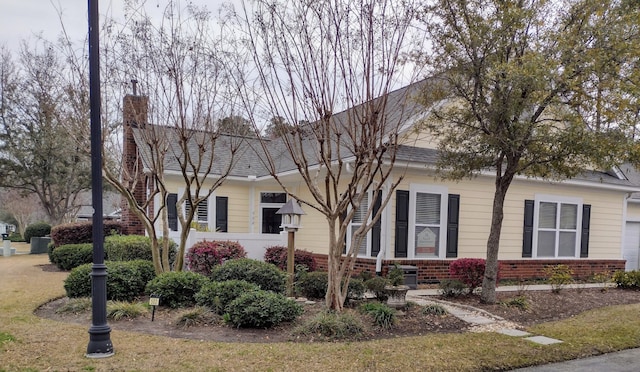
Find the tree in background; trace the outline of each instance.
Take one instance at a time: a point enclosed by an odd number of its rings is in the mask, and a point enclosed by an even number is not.
[[[24,194],[15,189],[2,189],[0,192],[0,207],[2,213],[11,217],[16,223],[18,231],[23,238],[26,227],[34,222],[43,220],[46,216],[43,210],[38,197],[35,194],[31,193]]]
[[[53,225],[72,220],[79,208],[78,195],[90,187],[90,176],[89,159],[83,152],[89,138],[81,136],[69,128],[82,122],[82,117],[75,116],[69,102],[76,89],[70,76],[70,70],[59,53],[49,44],[30,46],[24,42],[16,62],[7,49],[0,49],[0,175],[0,186],[36,195]]]
[[[154,24],[146,14],[142,1],[134,1],[129,5],[126,26],[107,39],[111,58],[108,68],[122,80],[134,76],[139,82],[139,90],[149,99],[146,122],[141,118],[133,130],[138,139],[138,153],[131,156],[143,156],[146,169],[137,166],[129,170],[120,167],[113,171],[105,167],[105,179],[127,199],[129,207],[143,223],[152,241],[154,264],[157,272],[169,271],[168,240],[159,236],[169,237],[168,208],[176,208],[181,228],[180,242],[175,269],[181,270],[188,237],[199,205],[205,202],[226,179],[233,165],[242,137],[221,135],[226,129],[239,136],[247,134],[241,131],[251,127],[237,125],[236,116],[228,116],[233,110],[234,95],[230,94],[218,52],[220,43],[211,29],[209,12],[191,4],[183,8],[172,2],[165,9],[161,24]],[[179,177],[184,189],[172,206],[168,205],[169,193],[166,182],[167,172],[173,172],[175,177]],[[135,182],[146,182],[147,200],[138,201],[131,188]],[[225,116],[232,118],[226,123]],[[153,202],[153,212],[149,209]]]
[[[294,126],[287,123],[284,117],[278,116],[273,116],[269,121],[267,125],[264,130],[265,135],[267,138],[274,139],[285,135],[293,130]],[[302,122],[301,125],[303,125],[306,123]]]
[[[424,18],[433,46],[424,60],[438,73],[439,88],[430,87],[423,95],[423,104],[433,109],[433,115],[424,125],[438,136],[440,154],[439,169],[442,176],[451,179],[471,177],[486,169],[496,174],[490,234],[487,243],[487,257],[481,299],[494,304],[500,238],[505,197],[515,176],[520,175],[556,179],[576,176],[587,164],[608,167],[624,159],[629,149],[624,133],[635,129],[637,121],[638,8],[630,2],[589,0],[561,2],[538,0],[512,1],[481,0],[439,0],[425,9]]]
[[[403,111],[406,94],[397,96],[393,104],[394,116],[388,116],[390,94],[399,84],[412,82],[410,67],[402,64],[414,11],[411,1],[364,0],[358,1],[259,1],[237,18],[238,24],[231,32],[243,40],[228,44],[235,51],[247,51],[246,59],[236,63],[238,85],[251,121],[257,131],[266,118],[272,117],[292,125],[290,132],[280,137],[275,147],[280,151],[271,153],[264,140],[265,164],[274,178],[289,195],[323,215],[328,223],[329,238],[327,308],[342,311],[347,292],[347,288],[359,247],[367,233],[375,223],[402,177],[390,178],[398,143],[397,134],[406,117]],[[300,174],[309,193],[294,192],[278,174],[278,166],[283,160],[292,161],[292,167]],[[366,222],[354,231],[350,246],[345,255],[345,238],[355,212]],[[374,200],[383,193],[381,206],[378,210],[363,200]],[[402,72],[408,74],[401,83]]]

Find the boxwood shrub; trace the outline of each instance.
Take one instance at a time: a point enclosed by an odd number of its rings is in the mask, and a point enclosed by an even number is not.
[[[210,276],[213,269],[216,265],[219,265],[228,260],[242,258],[246,257],[246,251],[238,242],[226,241],[205,241],[194,244],[189,250],[186,255],[186,262],[189,270],[200,273],[206,276]]]
[[[167,272],[160,274],[148,283],[145,290],[146,294],[150,295],[152,294],[160,296],[160,304],[173,308],[186,307],[192,306],[196,304],[195,296],[209,280],[204,275],[192,272]]]
[[[286,282],[286,274],[274,265],[260,261],[246,258],[242,258],[228,261],[221,265],[215,267],[211,274],[212,281],[243,280],[258,285],[261,289],[284,294]]]
[[[259,290],[258,286],[252,283],[247,282],[243,280],[228,280],[230,281],[212,282],[204,285],[200,291],[196,294],[195,298],[198,305],[209,307],[217,313],[221,315],[225,313],[227,305],[241,295],[245,293]]]
[[[152,261],[151,238],[139,235],[112,235],[105,238],[104,246],[105,254],[108,260],[113,261],[127,261],[141,259]],[[170,265],[173,266],[177,253],[177,245],[173,240],[169,240],[169,257]],[[162,245],[159,253],[162,253]],[[159,241],[160,245],[164,242]]]
[[[32,237],[43,237],[51,233],[51,227],[48,223],[40,222],[39,223],[35,223],[27,226],[25,230],[24,237],[25,242],[30,243]]]
[[[297,284],[297,288],[302,296],[314,299],[321,299],[326,297],[328,282],[328,272],[316,271],[307,274],[301,277]],[[363,297],[365,290],[364,282],[360,279],[356,278],[351,278],[349,281],[347,299],[359,299]]]
[[[259,290],[245,293],[229,303],[225,317],[232,324],[237,327],[245,327],[262,328],[274,326],[282,322],[292,321],[303,312],[302,306],[291,299],[289,299],[280,294],[266,291]]]
[[[82,244],[71,244],[60,246],[51,251],[49,256],[51,263],[55,264],[59,269],[67,271],[84,264],[91,263],[93,262],[93,247],[92,243],[86,243]]]
[[[153,265],[150,261],[142,260],[133,260],[135,261],[121,262],[104,261],[108,272],[106,285],[107,287],[107,299],[117,301],[133,301],[135,298],[144,294],[145,285],[156,276]],[[64,287],[68,297],[72,298],[79,297],[91,297],[91,278],[92,264],[84,264],[73,269],[67,278],[64,282]]]

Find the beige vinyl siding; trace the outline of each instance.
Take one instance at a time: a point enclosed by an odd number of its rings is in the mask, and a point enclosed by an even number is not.
[[[400,144],[404,145],[417,147],[424,148],[429,148],[433,149],[437,148],[437,139],[433,135],[426,131],[421,131],[415,130],[415,126],[414,128],[406,133],[400,140]]]
[[[233,184],[229,182],[222,185],[214,192],[215,196],[228,197],[228,233],[246,233],[250,232],[249,227],[249,221],[248,216],[249,204],[250,184],[237,182]]]

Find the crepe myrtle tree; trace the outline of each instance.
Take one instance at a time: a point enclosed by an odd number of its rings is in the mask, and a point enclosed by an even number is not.
[[[379,218],[402,176],[391,176],[398,146],[398,132],[406,117],[403,103],[411,95],[406,92],[395,96],[393,104],[389,103],[391,93],[400,83],[409,84],[414,78],[412,66],[403,63],[407,45],[415,41],[409,31],[416,11],[413,2],[384,0],[338,1],[270,1],[257,0],[234,17],[236,23],[230,26],[235,39],[229,46],[241,54],[235,63],[229,60],[251,121],[256,129],[271,117],[290,125],[275,139],[261,141],[264,162],[271,175],[291,197],[322,214],[327,222],[329,234],[327,308],[342,311],[358,250],[368,232]],[[304,194],[299,188],[295,193],[287,184],[280,170],[296,170],[304,181]],[[349,248],[345,253],[345,237],[356,212],[364,222],[353,233]],[[372,203],[364,203],[368,191],[374,199],[382,194],[381,208],[375,210]],[[287,168],[281,166],[287,162],[291,165]]]
[[[181,270],[188,236],[198,208],[226,179],[232,167],[242,137],[229,135],[223,136],[216,126],[234,98],[229,93],[224,71],[218,55],[219,42],[211,35],[209,11],[192,5],[181,8],[178,3],[171,2],[164,10],[162,20],[156,24],[145,12],[143,1],[132,1],[127,8],[128,23],[108,39],[113,60],[111,71],[123,78],[135,76],[144,97],[138,97],[149,101],[144,114],[138,106],[133,108],[138,151],[130,155],[133,166],[113,173],[105,166],[105,178],[127,199],[129,207],[142,222],[152,241],[154,266],[157,272],[169,271],[168,240],[159,236],[169,237],[168,207],[169,192],[165,181],[169,171],[180,178],[185,187],[175,203],[181,230],[175,270]],[[145,200],[137,200],[133,190],[139,182],[147,195]],[[149,206],[153,202],[153,212]]]
[[[495,174],[495,187],[481,300],[494,304],[498,264],[498,256],[505,197],[514,178],[518,175],[556,179],[575,176],[587,165],[609,167],[627,156],[630,142],[624,134],[634,131],[638,111],[637,98],[631,93],[637,86],[638,38],[638,9],[625,1],[597,1],[587,0],[559,2],[540,0],[512,1],[480,0],[437,0],[422,13],[433,47],[422,60],[441,73],[434,79],[440,86],[430,86],[423,93],[422,101],[434,113],[423,124],[439,138],[439,169],[442,176],[451,179],[469,178],[484,170]]]

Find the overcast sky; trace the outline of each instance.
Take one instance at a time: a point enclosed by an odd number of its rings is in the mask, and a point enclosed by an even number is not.
[[[52,41],[56,39],[63,29],[58,14],[58,9],[61,13],[65,27],[73,40],[83,41],[88,32],[87,10],[88,0],[0,0],[0,44],[4,44],[13,50],[18,51],[20,40],[29,38],[34,39],[34,35],[42,33],[45,38]],[[123,15],[123,4],[126,0],[99,0],[101,18],[108,14],[120,19]],[[199,5],[204,5],[216,15],[217,10],[224,0],[182,0],[181,4],[193,3]],[[146,7],[150,13],[158,9],[164,9],[169,0],[146,0]]]

